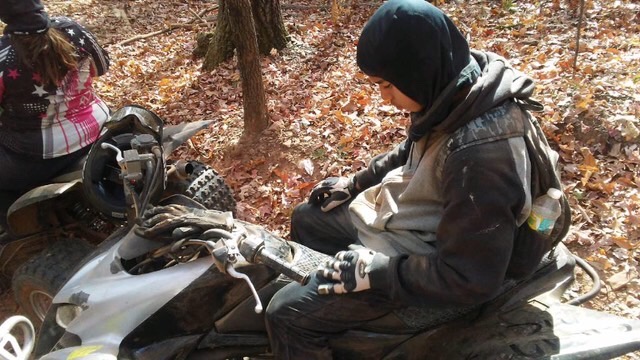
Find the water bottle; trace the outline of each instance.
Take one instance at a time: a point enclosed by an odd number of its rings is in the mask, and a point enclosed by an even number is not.
[[[531,213],[527,221],[530,228],[546,236],[550,235],[551,232],[557,219],[561,213],[561,207],[559,199],[561,198],[562,194],[561,190],[554,188],[550,188],[547,193],[535,199],[532,205]]]

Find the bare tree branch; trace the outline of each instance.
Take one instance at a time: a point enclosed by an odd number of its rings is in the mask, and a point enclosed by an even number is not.
[[[185,23],[181,24],[170,24],[164,29],[149,33],[135,36],[131,38],[122,41],[117,44],[121,46],[126,45],[139,40],[151,37],[172,31],[178,28],[182,28],[196,26],[193,24],[196,20],[200,20],[207,24],[207,21],[202,18],[205,14],[218,8],[217,4],[213,6],[196,13],[190,10],[195,16],[191,19]],[[215,22],[215,17],[213,19]]]

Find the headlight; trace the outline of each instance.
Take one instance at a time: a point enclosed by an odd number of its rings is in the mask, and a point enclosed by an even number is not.
[[[60,305],[57,309],[56,314],[56,323],[62,328],[66,329],[69,324],[82,312],[82,308],[79,306],[71,304],[64,305]]]

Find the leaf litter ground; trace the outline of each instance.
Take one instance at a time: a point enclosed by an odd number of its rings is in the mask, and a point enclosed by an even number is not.
[[[240,77],[233,59],[210,72],[200,71],[201,61],[192,57],[197,32],[213,31],[217,12],[214,2],[199,0],[170,1],[60,0],[45,3],[50,14],[74,17],[92,30],[111,55],[112,66],[108,74],[97,80],[97,89],[113,110],[127,104],[139,104],[154,111],[169,123],[210,119],[216,124],[178,149],[174,156],[204,161],[222,173],[236,195],[239,218],[263,225],[277,234],[287,238],[291,208],[304,199],[315,182],[327,176],[348,175],[366,165],[371,157],[390,148],[403,138],[408,116],[381,102],[375,89],[357,69],[354,59],[358,33],[379,2],[343,1],[332,7],[329,1],[282,1],[283,17],[292,41],[286,49],[273,52],[261,60],[271,125],[256,141],[242,141],[242,99]],[[536,97],[544,103],[546,111],[536,114],[552,144],[560,153],[563,179],[573,210],[574,226],[565,243],[596,268],[605,283],[600,294],[586,306],[632,318],[640,318],[638,269],[640,228],[640,100],[638,68],[640,64],[640,6],[636,1],[587,1],[581,36],[577,69],[573,68],[579,12],[572,1],[554,1],[533,5],[526,2],[483,2],[478,0],[462,3],[446,2],[441,6],[453,18],[475,48],[493,51],[510,59],[515,67],[530,74],[539,82]],[[7,292],[0,303],[3,317],[20,312]],[[572,291],[578,293],[591,286],[587,276],[580,272]]]

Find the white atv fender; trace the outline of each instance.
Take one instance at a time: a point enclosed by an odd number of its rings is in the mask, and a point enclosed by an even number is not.
[[[75,191],[81,191],[81,185],[82,179],[79,177],[74,180],[62,183],[54,183],[40,186],[31,190],[24,194],[14,202],[8,210],[7,221],[10,229],[16,236],[21,237],[41,232],[45,230],[46,222],[42,221],[41,216],[38,216],[38,207],[42,205],[45,201],[51,201],[63,194]]]

